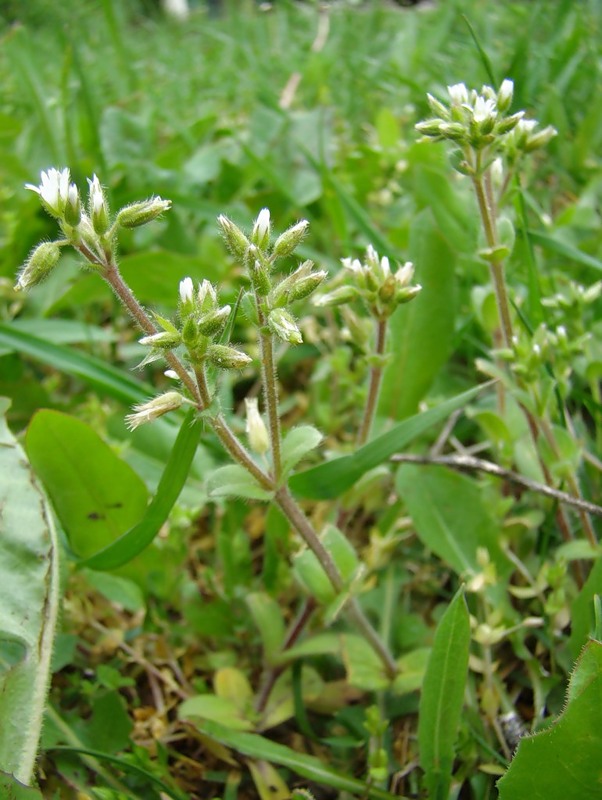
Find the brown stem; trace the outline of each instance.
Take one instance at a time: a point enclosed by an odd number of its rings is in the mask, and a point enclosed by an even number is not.
[[[157,333],[157,329],[146,312],[134,296],[131,290],[123,280],[117,265],[113,259],[105,265],[102,275],[117,296],[125,306],[134,320],[144,332],[150,335]],[[172,352],[167,351],[164,357],[169,366],[175,371],[199,406],[203,407],[201,399],[196,384],[178,357]]]
[[[311,524],[286,487],[282,487],[275,493],[275,501],[308,546],[316,556],[327,575],[334,589],[339,593],[344,592],[345,584],[334,562]],[[346,612],[355,624],[360,632],[369,643],[381,660],[388,676],[392,678],[396,676],[398,669],[395,661],[387,648],[364,613],[355,597],[350,597],[345,607]]]

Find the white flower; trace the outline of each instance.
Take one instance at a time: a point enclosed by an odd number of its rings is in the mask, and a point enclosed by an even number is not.
[[[463,83],[460,83],[447,87],[448,92],[451,100],[454,105],[462,105],[468,103],[468,91],[466,85]]]
[[[394,277],[397,283],[403,288],[409,285],[411,281],[414,274],[414,266],[412,262],[406,262],[403,266],[398,269],[395,274]]]
[[[359,259],[343,258],[341,262],[344,268],[348,269],[356,274],[364,271],[364,268]]]
[[[104,193],[99,180],[95,173],[91,179],[87,179],[89,186],[90,208],[92,214],[97,214],[102,212],[105,202]]]
[[[179,285],[179,292],[180,298],[182,303],[192,303],[193,297],[194,288],[192,279],[189,277],[187,277],[181,281]]]
[[[215,307],[217,303],[217,297],[216,292],[211,282],[204,278],[199,287],[198,294],[198,301],[203,311],[209,310]]]
[[[258,409],[258,402],[257,398],[245,398],[245,402],[247,418],[246,423],[246,430],[250,446],[253,451],[259,454],[264,454],[269,448],[269,437],[267,429]]]
[[[164,371],[164,376],[172,380],[180,380],[179,376],[175,370],[169,369]]]
[[[491,99],[486,99],[479,95],[474,103],[473,114],[474,121],[478,123],[484,122],[495,117],[497,113],[495,101]]]
[[[41,172],[41,183],[38,187],[32,184],[26,184],[24,187],[38,193],[49,211],[55,216],[60,216],[68,197],[69,189],[70,171],[68,167],[60,171],[51,167],[47,172]]]

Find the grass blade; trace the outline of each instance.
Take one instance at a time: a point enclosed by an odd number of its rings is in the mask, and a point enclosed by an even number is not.
[[[462,407],[475,397],[483,388],[491,385],[490,382],[473,388],[442,403],[438,406],[420,414],[415,415],[405,420],[361,448],[352,455],[341,457],[295,475],[290,479],[290,487],[295,493],[304,497],[318,499],[334,499],[348,489],[367,472],[385,461],[435,424],[444,420],[457,409]]]

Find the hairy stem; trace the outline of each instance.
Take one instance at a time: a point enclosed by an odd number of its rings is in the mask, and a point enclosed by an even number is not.
[[[345,590],[345,584],[334,562],[311,524],[286,487],[282,487],[276,491],[275,500],[278,505],[302,538],[316,556],[335,590],[340,593]],[[396,663],[389,651],[362,610],[356,598],[351,597],[346,604],[345,609],[347,615],[357,627],[359,631],[370,644],[381,660],[389,677],[394,677],[398,671]]]
[[[105,266],[102,275],[126,308],[134,320],[143,331],[149,335],[157,334],[157,329],[144,309],[135,297],[129,287],[123,280],[115,260],[111,260]],[[199,406],[203,406],[196,384],[178,357],[172,352],[165,352],[165,359],[171,368],[175,371]]]
[[[357,442],[360,446],[367,442],[378,404],[378,399],[382,382],[383,370],[382,365],[376,364],[371,369],[368,395],[363,418],[360,429],[358,433]],[[375,352],[377,356],[382,357],[385,352],[387,325],[387,320],[378,320],[376,332],[376,347]]]
[[[256,297],[260,331],[261,363],[262,379],[267,413],[274,478],[277,484],[282,474],[281,451],[281,431],[278,407],[277,369],[274,356],[273,337],[270,333],[263,332],[266,326],[265,316],[261,304],[261,299]]]
[[[503,262],[494,259],[490,264],[490,270],[494,287],[499,318],[504,343],[505,347],[511,347],[513,335],[510,307],[505,280]],[[499,246],[496,223],[486,190],[483,176],[478,172],[472,179],[484,231],[488,247],[495,248]]]

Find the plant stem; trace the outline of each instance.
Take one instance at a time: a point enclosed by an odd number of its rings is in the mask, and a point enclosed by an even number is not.
[[[379,363],[371,367],[368,395],[361,426],[358,433],[357,442],[360,446],[367,442],[378,404],[378,400],[383,372],[383,367]],[[377,356],[382,357],[385,352],[387,325],[387,320],[377,320],[376,337],[376,347],[375,352]]]
[[[270,492],[274,490],[274,482],[255,462],[251,456],[231,429],[228,423],[221,413],[218,412],[209,416],[209,421],[224,448],[235,462],[246,468],[263,489]],[[211,397],[203,367],[197,367],[195,373],[199,393],[202,399],[203,408],[208,408],[211,402]]]
[[[144,332],[150,335],[157,333],[157,329],[144,309],[137,300],[131,290],[123,280],[116,262],[112,259],[106,263],[102,273],[103,278],[109,284],[116,295],[125,306],[134,320]],[[203,404],[196,385],[194,381],[178,357],[172,352],[165,352],[165,359],[169,365],[178,375],[201,409]]]
[[[340,593],[346,586],[334,562],[322,543],[313,527],[286,487],[277,488],[273,479],[257,465],[232,431],[221,413],[209,416],[209,420],[220,441],[233,460],[247,469],[265,491],[275,491],[275,500],[299,534],[317,557],[335,590]],[[123,280],[115,262],[112,260],[105,265],[103,276],[143,331],[151,335],[157,331],[147,314]],[[394,677],[397,673],[397,665],[354,597],[346,605],[347,613],[381,659],[389,676]],[[209,406],[211,399],[203,368],[195,370],[196,382],[190,376],[178,358],[172,353],[166,353],[166,358],[191,392],[201,410]],[[264,363],[264,377],[271,388],[266,394],[274,416],[279,445],[280,428],[277,412],[276,377],[271,339],[266,337],[269,341],[268,349],[271,356],[269,373]]]
[[[510,308],[506,287],[503,263],[498,260],[494,260],[489,263],[496,299],[500,324],[505,347],[511,347],[513,335]],[[494,215],[488,199],[483,176],[478,169],[472,180],[476,195],[486,240],[489,248],[495,248],[499,246],[496,223]]]
[[[259,297],[256,297],[260,331],[261,362],[262,380],[267,411],[274,479],[278,484],[282,474],[281,451],[281,432],[278,408],[277,371],[274,357],[273,338],[271,334],[262,332],[266,325],[265,317]]]
[[[308,546],[316,556],[335,590],[340,593],[345,590],[345,584],[334,562],[311,524],[286,487],[282,487],[276,491],[275,501]],[[397,674],[398,670],[396,663],[389,651],[362,610],[355,597],[350,597],[345,607],[346,612],[382,661],[388,676],[392,678]]]

